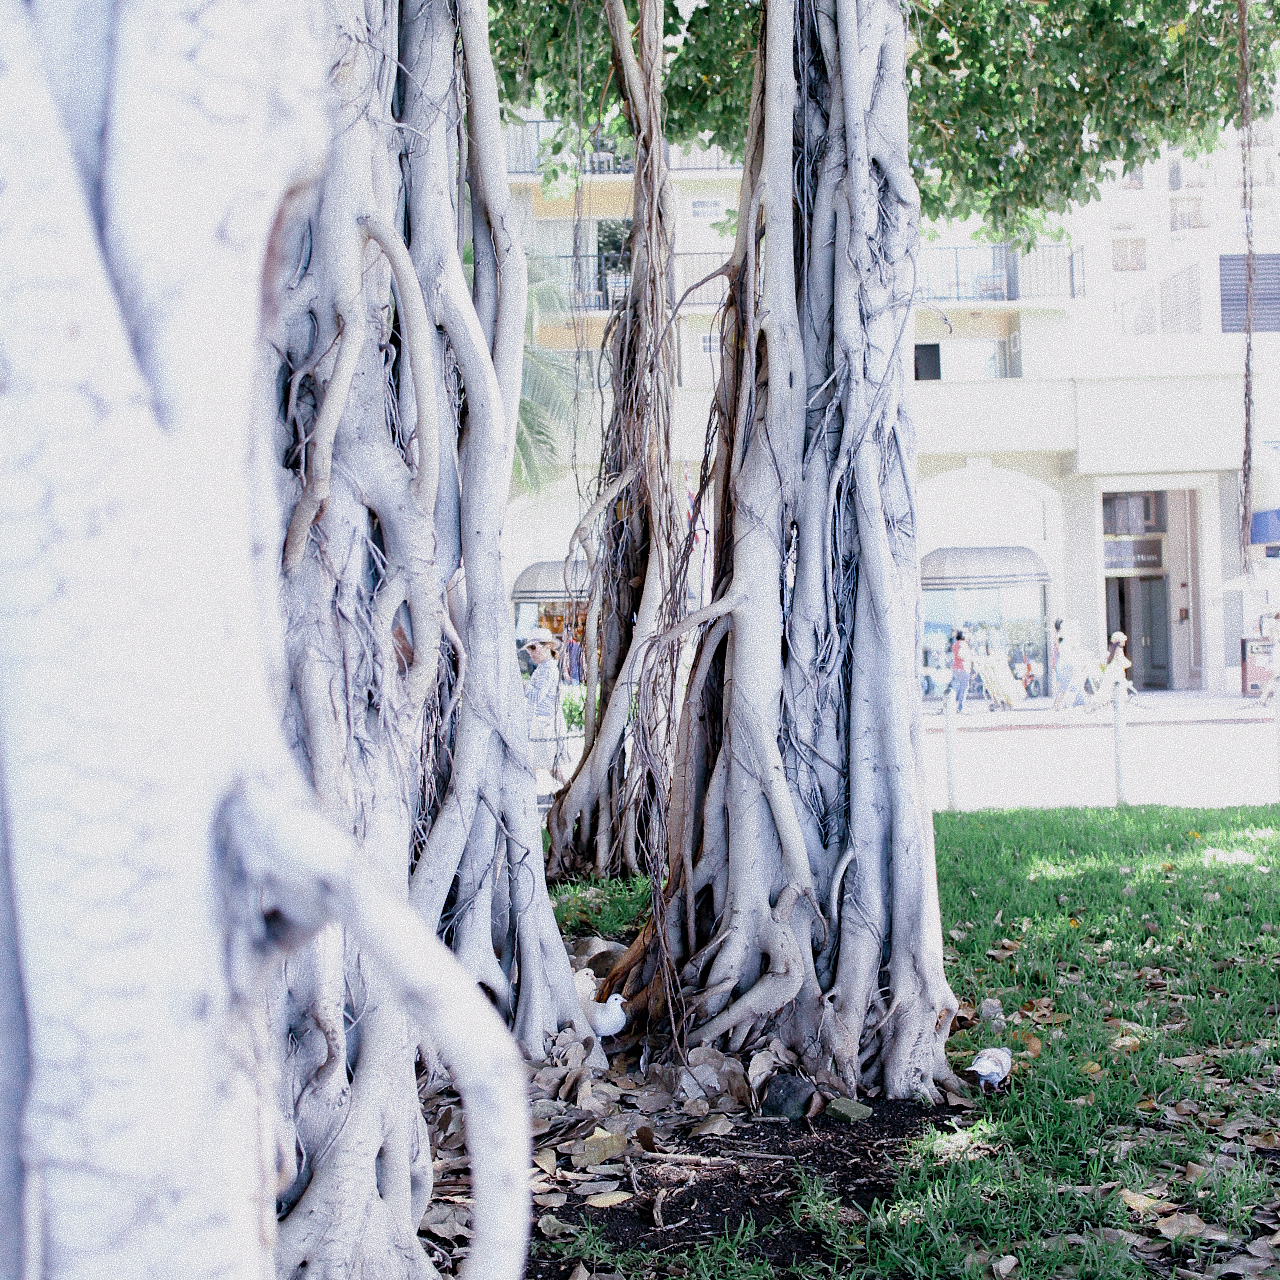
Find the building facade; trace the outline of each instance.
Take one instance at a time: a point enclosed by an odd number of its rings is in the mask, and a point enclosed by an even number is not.
[[[1101,656],[1112,631],[1124,630],[1138,688],[1239,691],[1242,637],[1257,634],[1259,614],[1280,608],[1280,369],[1280,194],[1277,149],[1269,125],[1255,126],[1254,450],[1255,572],[1242,573],[1239,492],[1243,439],[1243,223],[1240,149],[1230,133],[1213,154],[1196,160],[1176,152],[1106,186],[1101,199],[1061,219],[1061,236],[1025,253],[979,241],[971,224],[929,228],[919,251],[912,359],[920,482],[918,538],[925,592],[926,644],[921,660],[925,692],[945,684],[945,643],[953,628],[966,624],[984,644],[1004,648],[1044,693],[1052,681],[1049,637],[1056,618],[1070,619],[1084,648]],[[626,160],[604,153],[590,158],[579,196],[548,187],[540,163],[545,122],[512,128],[508,156],[535,268],[558,279],[570,305],[536,336],[543,345],[586,353],[579,365],[593,371],[608,310],[626,284],[625,233],[631,192]],[[715,269],[728,254],[740,174],[718,150],[672,152],[677,297]],[[578,490],[594,468],[605,396],[587,380],[580,393],[577,463],[545,491],[517,499],[508,523],[506,549],[509,579],[534,562],[562,559],[583,504]],[[678,383],[673,414],[673,456],[696,484],[716,366],[715,317],[724,285],[717,281],[690,291],[677,324]]]

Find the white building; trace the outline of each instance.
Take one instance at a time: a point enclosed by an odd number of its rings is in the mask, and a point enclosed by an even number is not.
[[[1280,562],[1258,550],[1260,571],[1248,581],[1241,574],[1238,491],[1243,445],[1243,228],[1239,147],[1230,135],[1214,155],[1194,161],[1175,153],[1106,188],[1102,198],[1062,220],[1063,237],[1025,254],[973,240],[973,226],[942,227],[920,247],[914,385],[920,476],[919,538],[929,634],[924,662],[939,663],[945,634],[962,623],[1043,663],[1054,618],[1073,618],[1085,646],[1101,654],[1112,629],[1125,630],[1138,687],[1239,691],[1242,641],[1270,599],[1280,608]],[[510,134],[511,177],[529,214],[529,248],[561,273],[575,302],[574,321],[540,330],[543,345],[597,350],[608,307],[624,280],[625,263],[615,256],[630,208],[630,178],[611,156],[595,157],[579,202],[544,191],[537,164],[538,124]],[[1273,458],[1280,454],[1280,207],[1276,145],[1266,124],[1255,129],[1255,232],[1259,261],[1255,286],[1255,511],[1280,509]],[[676,276],[679,293],[720,264],[732,243],[724,218],[737,204],[739,173],[716,151],[674,154]],[[714,315],[723,287],[719,281],[692,294],[678,323],[679,383],[673,415],[673,455],[697,478],[715,369]],[[545,492],[517,501],[507,523],[508,578],[534,561],[563,559],[580,507],[577,476],[569,474]],[[593,473],[601,405],[584,395],[578,455],[582,476]],[[1254,528],[1280,545],[1280,517],[1263,516]],[[586,269],[572,270],[575,224]]]

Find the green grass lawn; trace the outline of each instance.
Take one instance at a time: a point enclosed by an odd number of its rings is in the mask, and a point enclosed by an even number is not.
[[[650,906],[650,890],[648,877],[636,877],[628,880],[578,881],[553,884],[550,888],[555,916],[562,933],[569,937],[596,935],[613,940],[629,940],[644,921]]]
[[[1211,811],[1144,808],[937,815],[936,824],[943,922],[952,988],[972,1008],[994,995],[1011,1019],[1003,1033],[981,1023],[953,1033],[950,1052],[959,1068],[984,1044],[1007,1044],[1016,1051],[1010,1091],[981,1100],[961,1124],[940,1115],[899,1169],[892,1198],[852,1225],[819,1183],[807,1182],[792,1209],[796,1225],[823,1235],[830,1261],[805,1276],[948,1277],[991,1275],[990,1263],[1010,1254],[1019,1260],[1012,1276],[1118,1280],[1149,1275],[1211,1276],[1223,1259],[1276,1230],[1280,1138],[1280,807]],[[773,1276],[740,1247],[719,1251],[711,1272],[720,1280]],[[1266,1245],[1254,1244],[1259,1257],[1230,1264],[1226,1274],[1256,1274],[1267,1265]],[[704,1275],[703,1258],[663,1265],[670,1274]]]

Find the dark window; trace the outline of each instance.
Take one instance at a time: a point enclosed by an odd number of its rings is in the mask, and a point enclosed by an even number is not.
[[[1280,254],[1257,254],[1255,258],[1253,297],[1253,328],[1259,332],[1280,332]],[[1225,333],[1243,332],[1245,328],[1245,255],[1221,255],[1220,260],[1221,329]]]
[[[941,380],[940,359],[940,343],[926,344],[916,343],[914,349],[914,375],[916,380]]]

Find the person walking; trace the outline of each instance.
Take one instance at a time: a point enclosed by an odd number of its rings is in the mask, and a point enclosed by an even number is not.
[[[530,633],[522,647],[533,665],[533,672],[525,687],[530,719],[529,743],[531,763],[539,777],[539,794],[556,790],[554,783],[565,781],[563,740],[565,731],[560,704],[560,673],[557,658],[559,642],[548,628],[536,627]]]
[[[973,652],[965,632],[962,628],[956,632],[952,647],[952,677],[950,687],[955,696],[957,712],[962,712],[970,680],[970,676],[973,666]]]

